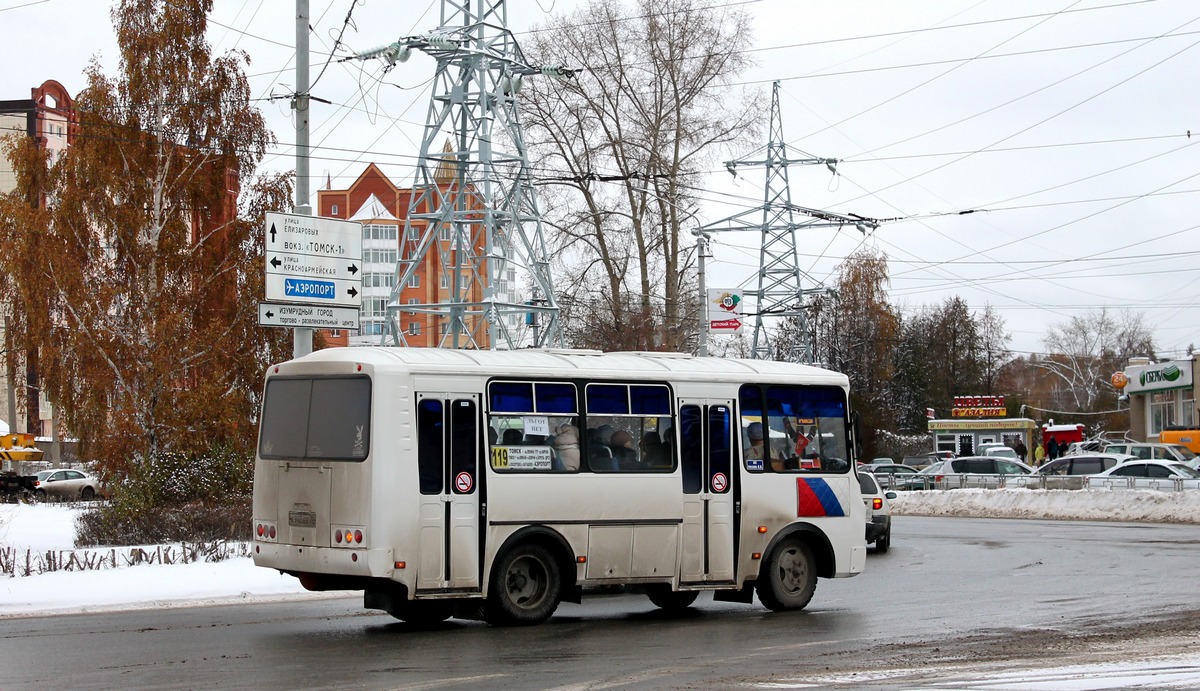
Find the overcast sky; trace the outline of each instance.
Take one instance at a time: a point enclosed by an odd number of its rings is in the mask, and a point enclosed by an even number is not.
[[[768,109],[771,80],[781,79],[783,126],[791,155],[842,158],[836,178],[823,167],[790,168],[792,201],[808,207],[896,220],[866,236],[851,227],[806,229],[801,236],[802,267],[817,281],[828,281],[840,260],[866,242],[889,256],[895,304],[910,310],[959,294],[975,309],[991,303],[1006,321],[1016,352],[1039,351],[1050,326],[1103,307],[1141,311],[1152,328],[1160,357],[1184,356],[1189,345],[1200,345],[1200,213],[1200,149],[1200,2],[1182,0],[763,0],[756,2],[708,1],[717,13],[740,9],[754,17],[754,44],[728,48],[750,51],[757,64],[742,80],[759,84]],[[418,55],[383,77],[378,63],[332,63],[311,92],[333,105],[313,104],[314,188],[331,177],[335,187],[347,185],[368,162],[409,164],[418,149],[434,61]],[[107,2],[96,0],[0,0],[0,99],[24,98],[45,79],[58,79],[74,94],[82,87],[82,70],[94,55],[111,75],[118,67]],[[290,0],[217,0],[209,37],[216,51],[238,48],[251,54],[251,85],[262,98],[287,94],[294,83],[294,3]],[[436,28],[440,0],[359,0],[343,43],[357,51]],[[706,223],[754,206],[762,200],[762,172],[744,171],[736,182],[723,170],[714,170],[703,194]],[[751,287],[757,264],[755,237],[717,236],[709,287]],[[311,0],[313,79],[319,73],[353,0]],[[293,128],[286,99],[260,102],[281,143],[265,168],[293,168]],[[510,28],[519,33],[578,4],[575,0],[511,0]],[[387,171],[403,184],[411,167],[398,164]]]

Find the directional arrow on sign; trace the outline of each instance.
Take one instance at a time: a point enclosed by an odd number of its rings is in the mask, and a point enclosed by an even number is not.
[[[274,243],[276,238],[276,228],[274,223],[272,223],[269,231],[272,243]]]
[[[351,274],[351,275],[355,275],[359,269],[356,265],[352,264],[351,264],[348,270]]]
[[[277,258],[279,257],[276,257],[271,260],[270,264],[276,268],[277,268],[283,263]]]
[[[274,317],[274,313],[269,310],[265,312],[265,316],[269,319],[273,318]]]
[[[354,287],[350,287],[347,291],[347,295],[348,294],[352,297],[353,297],[357,296],[358,292]]]

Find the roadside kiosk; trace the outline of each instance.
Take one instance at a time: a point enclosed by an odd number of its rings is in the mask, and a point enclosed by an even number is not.
[[[1026,418],[1008,418],[1003,396],[962,396],[955,397],[950,419],[930,419],[927,426],[933,438],[935,451],[948,451],[958,456],[974,455],[978,447],[984,444],[1000,443],[1013,447],[1019,439],[1031,453],[1038,433],[1038,426],[1034,420]]]

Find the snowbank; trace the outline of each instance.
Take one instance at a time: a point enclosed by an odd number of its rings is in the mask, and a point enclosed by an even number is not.
[[[1200,491],[1113,490],[1109,489],[1069,490],[1049,490],[1014,488],[989,489],[966,488],[957,490],[900,492],[891,504],[894,515],[910,515],[1038,519],[1083,520],[1167,523],[1200,523]]]

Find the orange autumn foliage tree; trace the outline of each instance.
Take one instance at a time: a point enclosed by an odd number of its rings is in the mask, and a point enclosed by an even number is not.
[[[46,394],[88,455],[115,472],[152,461],[164,453],[201,454],[216,447],[248,453],[252,446],[262,372],[268,363],[286,358],[290,342],[285,331],[258,328],[256,302],[262,298],[262,214],[290,206],[290,176],[254,174],[273,138],[252,100],[243,68],[250,61],[241,51],[213,57],[204,36],[211,0],[121,0],[112,13],[120,50],[120,73],[110,79],[95,62],[86,71],[87,86],[76,97],[78,132],[73,145],[55,162],[29,144],[11,140],[6,148],[16,171],[18,188],[0,202],[0,285],[13,299],[4,306],[12,320],[14,347],[38,355]]]

